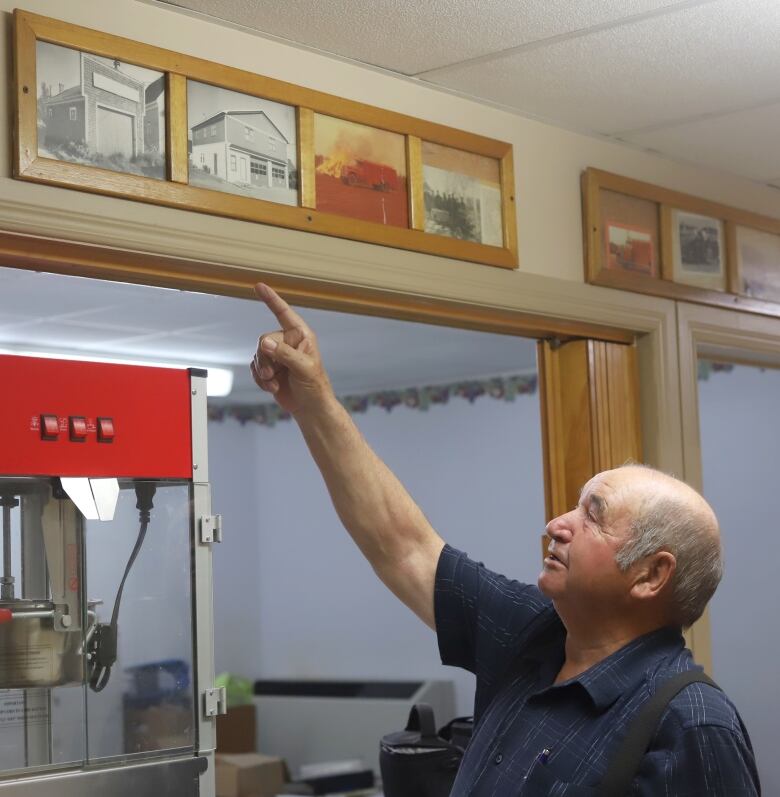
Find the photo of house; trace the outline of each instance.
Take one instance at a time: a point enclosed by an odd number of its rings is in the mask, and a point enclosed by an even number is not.
[[[38,41],[38,149],[41,156],[158,178],[165,179],[165,82],[161,73],[83,52]]]
[[[189,180],[192,185],[293,205],[297,205],[297,163],[294,108],[236,92],[188,81],[189,146],[190,158]]]

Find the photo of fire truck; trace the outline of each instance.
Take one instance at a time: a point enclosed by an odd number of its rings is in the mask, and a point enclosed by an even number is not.
[[[363,159],[357,159],[342,166],[340,177],[343,183],[350,186],[364,187],[382,191],[396,191],[399,187],[399,180],[397,172],[392,168],[386,165]]]

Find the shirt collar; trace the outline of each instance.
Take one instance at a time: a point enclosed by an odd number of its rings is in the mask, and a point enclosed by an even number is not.
[[[685,645],[680,629],[671,627],[665,627],[636,638],[577,677],[566,683],[579,683],[590,696],[596,708],[603,710],[610,706],[626,691],[637,685],[659,661],[682,651]]]

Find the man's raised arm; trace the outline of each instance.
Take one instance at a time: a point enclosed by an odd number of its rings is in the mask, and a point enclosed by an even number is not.
[[[250,367],[257,386],[273,395],[278,404],[295,418],[312,455],[322,474],[339,517],[382,581],[431,628],[435,628],[433,598],[436,567],[444,543],[399,481],[369,446],[347,412],[336,398],[321,360],[316,337],[299,315],[269,287],[260,283],[254,290],[276,317],[281,329],[261,337]]]

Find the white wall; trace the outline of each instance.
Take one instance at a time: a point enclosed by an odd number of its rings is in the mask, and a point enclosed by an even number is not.
[[[472,713],[473,675],[441,666],[434,634],[385,589],[343,530],[296,426],[288,421],[271,428],[229,421],[209,424],[210,466],[214,511],[223,514],[224,540],[214,553],[216,671],[231,671],[252,678],[451,678],[455,681],[458,714]],[[540,537],[545,524],[538,394],[507,403],[483,397],[472,404],[458,397],[425,412],[398,407],[390,413],[375,407],[355,418],[370,443],[399,476],[445,539],[493,568],[534,583],[541,565]]]
[[[737,365],[732,372],[711,374],[708,380],[699,382],[699,403],[704,493],[718,515],[721,525],[725,559],[725,576],[711,603],[713,674],[738,707],[750,733],[757,758],[764,795],[780,795],[780,760],[777,755],[777,732],[780,703],[777,680],[780,645],[777,612],[777,566],[780,556],[777,498],[778,480],[777,457],[780,446],[780,370],[767,370]]]

